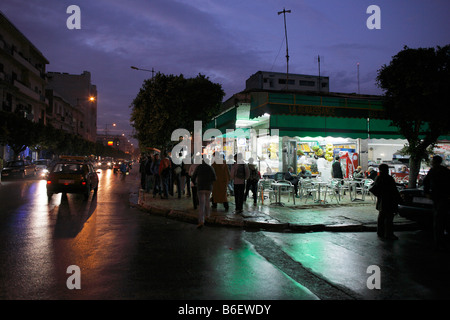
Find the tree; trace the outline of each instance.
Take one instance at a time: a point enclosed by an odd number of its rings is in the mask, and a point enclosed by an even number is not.
[[[145,80],[143,86],[131,105],[132,110],[131,119],[132,124],[136,131],[135,137],[139,140],[141,147],[154,147],[164,149],[168,149],[171,144],[171,134],[175,129],[182,128],[192,132],[194,128],[194,121],[201,121],[205,122],[210,120],[219,113],[220,108],[224,93],[220,84],[213,83],[206,77],[200,74],[194,78],[186,78],[182,75],[177,76],[158,73],[153,79]]]
[[[14,157],[18,156],[20,152],[24,151],[27,146],[34,144],[37,140],[36,131],[37,133],[37,125],[31,121],[25,118],[21,114],[17,113],[5,112],[1,111],[0,115],[3,124],[0,127],[3,129],[0,129],[1,134],[0,139],[0,143],[9,145],[14,153]]]
[[[436,143],[439,137],[450,133],[450,44],[444,47],[412,49],[405,46],[392,60],[389,65],[384,65],[378,72],[377,82],[379,87],[384,90],[384,106],[388,117],[408,142],[404,152],[410,155],[410,162],[409,187],[415,188],[421,161],[428,158],[428,152]]]

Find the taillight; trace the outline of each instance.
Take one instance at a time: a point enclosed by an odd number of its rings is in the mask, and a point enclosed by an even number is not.
[[[51,180],[47,180],[47,184],[51,184],[52,183]]]

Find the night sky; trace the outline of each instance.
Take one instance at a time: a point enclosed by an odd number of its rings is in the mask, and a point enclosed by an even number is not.
[[[286,13],[291,73],[318,74],[317,56],[321,55],[321,75],[330,77],[330,92],[358,92],[357,63],[360,63],[360,93],[365,94],[383,94],[374,81],[378,70],[406,45],[411,48],[443,46],[450,43],[450,0],[294,0],[288,1],[266,0],[89,0],[1,0],[0,9],[13,24],[39,49],[50,62],[46,71],[80,74],[85,70],[90,71],[98,92],[98,128],[103,129],[105,124],[117,123],[117,133],[132,134],[129,122],[130,104],[138,92],[144,80],[151,77],[151,73],[131,69],[130,65],[163,73],[193,77],[200,73],[221,84],[226,94],[226,99],[245,88],[245,79],[259,70],[285,73],[286,67],[283,15],[276,14],[284,8],[292,13]],[[79,5],[81,12],[81,29],[68,30],[66,22],[71,15],[65,12],[70,5]],[[371,15],[365,12],[370,5],[377,5],[381,10],[381,29],[367,29],[366,22]]]

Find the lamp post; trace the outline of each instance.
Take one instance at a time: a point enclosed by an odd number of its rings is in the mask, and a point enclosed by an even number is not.
[[[131,69],[142,71],[151,72],[152,74],[152,80],[154,77],[154,75],[155,71],[153,67],[151,70],[140,68],[133,66],[131,66]]]

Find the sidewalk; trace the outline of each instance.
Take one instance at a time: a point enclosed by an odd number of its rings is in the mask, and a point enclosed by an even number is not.
[[[211,216],[206,218],[205,225],[210,226],[237,227],[247,229],[258,229],[281,232],[317,232],[324,231],[347,232],[376,231],[378,212],[375,208],[374,200],[369,196],[363,201],[351,202],[347,194],[338,204],[334,199],[326,203],[315,203],[309,198],[305,205],[305,199],[297,198],[294,206],[292,198],[282,197],[283,206],[272,204],[267,200],[262,204],[253,205],[253,199],[248,199],[244,205],[244,212],[240,214],[233,214],[235,208],[234,197],[228,197],[230,209],[226,212],[222,204],[218,204],[217,209],[211,209]],[[141,209],[150,213],[190,223],[197,224],[198,210],[193,209],[192,199],[184,196],[179,199],[175,196],[169,196],[169,199],[162,199],[158,196],[154,198],[152,194],[146,193],[141,189],[131,198],[131,203]],[[418,225],[397,215],[394,219],[394,230],[416,230]]]

